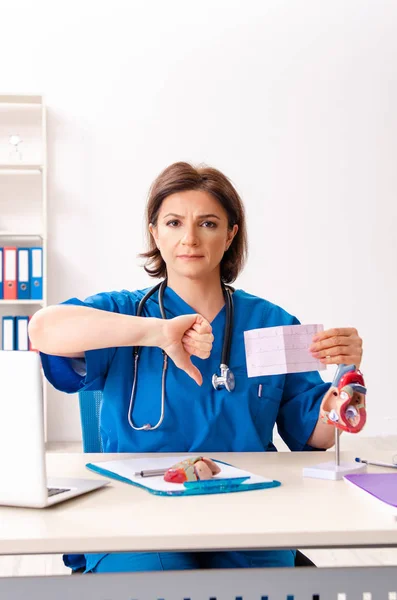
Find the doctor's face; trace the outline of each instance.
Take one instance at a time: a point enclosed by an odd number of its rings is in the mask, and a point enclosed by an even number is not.
[[[158,215],[157,224],[148,226],[158,248],[167,266],[168,275],[174,274],[194,279],[205,277],[211,274],[220,275],[220,263],[226,250],[230,245],[238,229],[237,224],[230,230],[228,226],[227,213],[220,203],[211,195],[201,190],[191,190],[175,193],[164,199]]]

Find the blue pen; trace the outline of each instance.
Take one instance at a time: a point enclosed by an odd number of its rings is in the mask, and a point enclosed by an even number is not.
[[[368,461],[357,457],[355,460],[357,462],[364,463],[368,465],[378,466],[382,467],[391,468],[396,468],[397,470],[397,464],[383,462],[381,461]]]

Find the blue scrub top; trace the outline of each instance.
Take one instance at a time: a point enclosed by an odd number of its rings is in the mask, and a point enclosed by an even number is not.
[[[247,378],[243,331],[265,327],[299,324],[298,320],[278,306],[240,290],[233,292],[234,319],[229,366],[235,375],[236,385],[234,391],[230,393],[224,389],[215,390],[212,385],[212,374],[219,373],[225,328],[225,306],[211,323],[214,337],[212,352],[208,359],[191,358],[203,375],[203,383],[201,387],[169,360],[166,380],[164,421],[158,429],[153,431],[136,431],[131,428],[127,418],[133,379],[133,347],[125,347],[90,350],[85,353],[85,367],[82,374],[71,359],[41,354],[45,376],[56,389],[69,393],[74,393],[85,390],[101,390],[103,394],[100,428],[104,452],[195,452],[200,453],[223,452],[253,452],[275,450],[272,440],[272,432],[276,423],[281,437],[292,451],[311,450],[307,442],[318,420],[320,403],[330,384],[323,381],[318,372],[309,372]],[[160,416],[162,363],[163,357],[161,349],[154,347],[143,347],[140,354],[137,386],[132,420],[137,427],[147,423],[156,424]],[[74,298],[63,303],[94,308],[127,315],[135,315],[139,302],[147,290],[102,293],[89,297],[84,302]],[[168,286],[164,294],[164,305],[167,318],[196,312]],[[146,302],[143,316],[161,318],[157,293]],[[74,566],[71,556],[68,564]]]
[[[192,361],[202,373],[203,383],[201,387],[169,360],[166,381],[165,417],[161,426],[155,431],[136,431],[131,428],[127,418],[133,379],[133,347],[108,348],[86,351],[86,374],[78,374],[71,359],[41,354],[44,371],[48,380],[56,389],[69,393],[87,390],[103,390],[103,402],[100,427],[104,452],[253,452],[274,449],[271,436],[276,422],[281,436],[292,451],[308,450],[307,442],[318,420],[320,403],[330,384],[323,381],[318,372],[310,372],[247,378],[243,331],[264,327],[299,324],[298,320],[276,305],[237,289],[233,294],[234,308],[234,322],[229,366],[235,375],[236,385],[232,393],[223,389],[215,390],[212,385],[212,374],[219,373],[225,327],[225,306],[212,321],[214,341],[210,357],[204,360],[192,356]],[[137,386],[132,420],[137,427],[147,423],[155,424],[159,420],[161,405],[161,380],[163,357],[161,349],[154,347],[143,347],[140,354]],[[63,303],[89,307],[134,316],[140,300],[147,290],[125,291],[102,293],[88,298],[83,302],[74,298]],[[164,294],[164,305],[167,318],[196,312],[171,289],[167,287]],[[161,318],[157,293],[146,302],[143,315]]]

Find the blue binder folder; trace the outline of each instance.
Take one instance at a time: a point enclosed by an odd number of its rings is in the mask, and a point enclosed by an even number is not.
[[[25,316],[16,316],[15,319],[15,350],[22,351],[29,351],[28,325],[29,317]]]
[[[34,247],[29,249],[30,251],[30,298],[34,300],[41,300],[43,297],[43,253],[41,247]]]
[[[3,316],[2,319],[2,350],[11,351],[15,350],[15,318],[12,316]]]
[[[0,248],[0,300],[4,299],[3,284],[3,248]]]
[[[29,265],[30,261],[29,258],[29,248],[17,248],[17,299],[29,299],[30,297]]]

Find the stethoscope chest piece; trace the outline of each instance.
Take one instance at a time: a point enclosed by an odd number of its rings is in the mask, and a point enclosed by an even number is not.
[[[221,375],[214,374],[212,377],[212,384],[216,391],[217,390],[223,387],[229,392],[233,391],[235,387],[235,379],[233,373],[227,365],[222,364],[220,365],[221,371]]]

